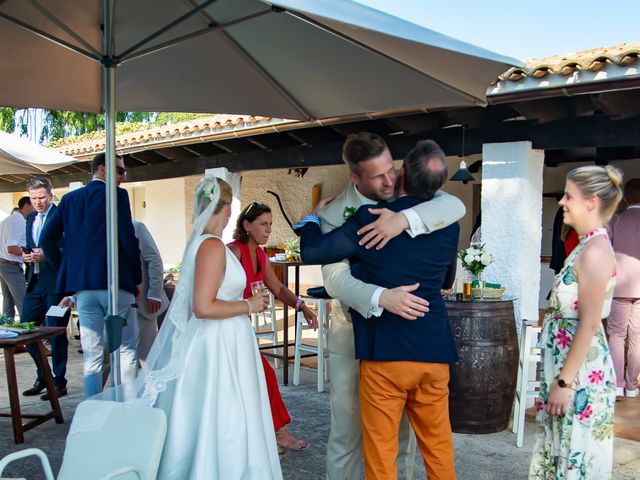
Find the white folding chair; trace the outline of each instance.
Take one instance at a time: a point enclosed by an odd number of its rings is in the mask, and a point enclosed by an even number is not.
[[[116,478],[127,480],[154,480],[157,474],[166,434],[166,417],[164,411],[160,409],[139,405],[98,400],[85,400],[78,405],[67,437],[62,466],[58,475],[58,480],[104,480]],[[54,477],[46,455],[40,449],[30,449],[8,455],[0,461],[0,475],[9,462],[31,455],[37,455],[42,462],[47,480],[53,480]]]
[[[304,302],[308,304],[313,304],[317,305],[318,317],[317,345],[306,344],[302,342],[302,331],[309,328],[302,313],[298,312],[296,319],[296,334],[295,345],[294,366],[293,385],[299,385],[301,354],[303,351],[317,355],[317,392],[323,392],[324,388],[324,381],[328,380],[327,355],[326,348],[330,322],[329,307],[332,299],[308,297],[301,297]]]
[[[255,334],[258,340],[261,339],[269,339],[274,346],[278,343],[278,333],[276,317],[275,302],[275,298],[273,294],[269,292],[269,306],[262,312],[252,314],[252,321]],[[278,359],[274,357],[275,368],[278,368]],[[277,353],[277,349],[274,349],[274,353]],[[262,328],[260,325],[262,319]]]
[[[516,446],[520,448],[524,445],[525,413],[527,406],[527,400],[531,398],[537,398],[539,393],[540,383],[537,378],[538,366],[541,360],[541,352],[537,345],[542,328],[534,321],[523,320],[520,338],[520,347],[516,389],[514,404],[514,415],[512,431],[517,434]]]

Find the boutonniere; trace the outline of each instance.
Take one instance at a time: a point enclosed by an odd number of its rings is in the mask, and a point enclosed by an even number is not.
[[[345,207],[343,214],[345,221],[347,220],[356,213],[356,207]]]

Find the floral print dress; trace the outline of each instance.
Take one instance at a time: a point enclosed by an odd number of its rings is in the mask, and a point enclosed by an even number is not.
[[[566,260],[563,269],[556,275],[539,345],[542,350],[542,368],[540,394],[536,400],[537,422],[534,450],[529,473],[529,480],[606,480],[611,478],[615,395],[616,378],[604,330],[602,325],[593,337],[590,349],[575,379],[565,415],[561,416],[549,416],[545,410],[550,388],[561,372],[578,325],[578,281],[574,273],[573,266],[581,251],[589,240],[597,236],[607,235],[606,229],[602,228],[590,232],[580,239],[580,243]],[[608,283],[601,318],[605,318],[609,315],[615,284],[615,273]]]

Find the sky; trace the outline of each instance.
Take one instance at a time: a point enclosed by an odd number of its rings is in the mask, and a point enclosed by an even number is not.
[[[557,54],[561,54],[631,42],[640,42],[640,30],[637,25],[640,14],[640,0],[509,0],[495,1],[467,0],[358,0],[359,2],[444,34],[519,60],[525,60]]]

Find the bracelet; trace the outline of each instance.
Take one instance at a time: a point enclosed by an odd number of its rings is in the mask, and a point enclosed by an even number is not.
[[[304,302],[300,297],[298,297],[296,302],[295,307],[294,306],[296,312],[299,311],[301,306]]]
[[[251,302],[247,299],[242,299],[247,303],[248,307],[248,316],[251,316],[253,312],[253,310]]]

